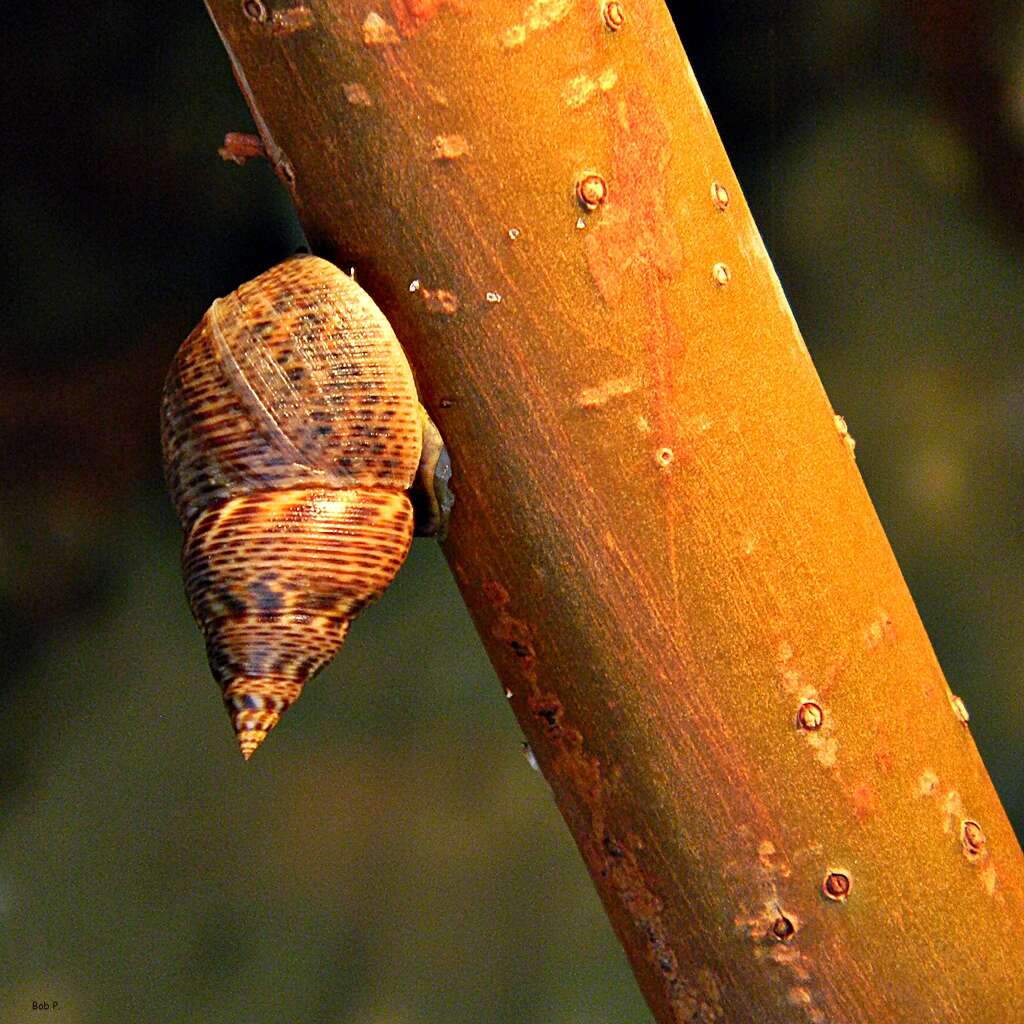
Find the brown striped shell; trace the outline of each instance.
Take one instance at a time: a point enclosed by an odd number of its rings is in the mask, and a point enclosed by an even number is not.
[[[222,692],[243,754],[247,760],[309,680],[339,650],[354,615],[383,592],[405,559],[413,534],[413,511],[407,494],[421,457],[422,429],[412,372],[391,327],[368,295],[334,265],[310,255],[284,261],[216,302],[177,352],[165,386],[162,408],[162,442],[167,485],[186,534],[183,553],[185,586],[192,611],[205,636],[209,663]]]

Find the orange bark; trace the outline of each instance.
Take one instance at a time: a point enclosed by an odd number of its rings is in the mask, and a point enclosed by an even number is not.
[[[659,0],[534,0],[520,8],[490,0],[457,6],[418,2],[373,10],[341,0],[307,2],[284,33],[278,7],[207,0],[271,158],[290,187],[314,250],[356,271],[404,341],[425,403],[451,448],[457,503],[446,551],[477,625],[659,1022],[990,1022],[1024,1020],[1024,860],[929,642],[856,468],[848,436],[826,398],[674,30]],[[580,183],[594,174],[605,183],[602,197]]]

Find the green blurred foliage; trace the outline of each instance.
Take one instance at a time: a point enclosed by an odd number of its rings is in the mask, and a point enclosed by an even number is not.
[[[7,302],[0,333],[0,649],[6,742],[0,752],[0,1023],[34,1020],[31,1000],[59,1000],[62,1023],[144,1021],[349,1022],[356,1024],[643,1022],[649,1017],[545,783],[522,759],[518,730],[436,545],[421,540],[388,597],[360,618],[344,650],[247,766],[239,757],[180,588],[178,528],[161,488],[156,427],[159,384],[174,349],[211,301],[302,242],[283,192],[266,166],[223,164],[215,154],[224,133],[251,124],[218,41],[200,6],[99,4],[18,6],[5,15],[10,54],[0,69],[4,92],[3,255]],[[986,198],[990,171],[935,87],[912,24],[878,3],[765,5],[737,2],[678,14],[681,33],[832,401],[851,425],[860,466],[950,680],[972,711],[971,726],[1018,831],[1024,823],[1022,748],[1024,397],[1022,226]],[[1007,85],[1006,132],[1024,147],[1024,21],[1003,5],[1011,32],[991,33],[991,55]]]

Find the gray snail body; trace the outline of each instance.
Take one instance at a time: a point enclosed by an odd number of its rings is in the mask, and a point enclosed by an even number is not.
[[[211,670],[220,687],[243,754],[247,760],[309,681],[338,651],[357,612],[381,595],[406,558],[416,524],[409,492],[416,480],[421,534],[441,533],[452,500],[446,484],[450,466],[436,430],[419,404],[411,369],[389,323],[364,290],[331,263],[309,255],[284,261],[214,303],[180,348],[169,371],[162,402],[162,446],[168,488],[186,535],[181,562],[190,609],[204,633]]]

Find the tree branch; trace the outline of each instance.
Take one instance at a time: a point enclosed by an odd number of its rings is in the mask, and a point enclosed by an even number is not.
[[[350,266],[391,320],[412,361],[423,400],[451,447],[457,504],[445,550],[495,665],[658,1021],[982,1022],[1024,1019],[1024,862],[857,472],[850,439],[825,396],[664,6],[656,0],[532,0],[521,9],[493,1],[392,0],[389,9],[325,0],[298,5],[208,0],[269,156],[291,190],[313,250]]]

